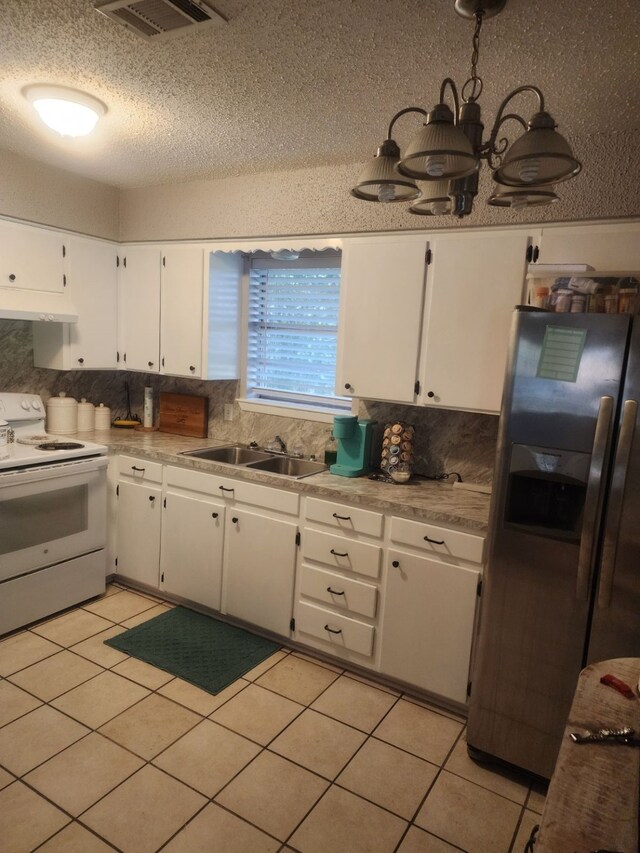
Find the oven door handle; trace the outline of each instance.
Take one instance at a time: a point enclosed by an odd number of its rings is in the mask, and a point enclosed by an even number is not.
[[[109,462],[105,455],[77,460],[55,463],[39,466],[23,468],[0,472],[0,491],[6,487],[31,483],[69,476],[75,476],[105,469]]]

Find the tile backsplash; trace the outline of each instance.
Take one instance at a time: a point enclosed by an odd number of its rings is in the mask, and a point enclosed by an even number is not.
[[[125,383],[129,382],[132,412],[142,416],[143,390],[146,385],[153,387],[156,399],[160,391],[203,395],[209,398],[209,437],[229,441],[266,443],[278,433],[290,448],[300,444],[306,455],[315,454],[320,457],[331,428],[330,424],[241,411],[235,402],[238,385],[237,381],[209,381],[186,379],[127,371],[72,371],[64,372],[33,367],[32,329],[30,321],[0,320],[0,390],[37,393],[45,400],[62,391],[77,399],[84,397],[95,404],[102,402],[111,407],[113,417],[126,414]],[[398,420],[412,424],[416,430],[415,449],[415,472],[432,476],[442,473],[456,471],[466,480],[482,483],[490,482],[493,471],[498,422],[497,416],[369,401],[360,401],[359,417],[377,420],[374,444],[378,448],[385,423]],[[234,408],[234,419],[230,422],[223,420],[223,405],[230,402]]]

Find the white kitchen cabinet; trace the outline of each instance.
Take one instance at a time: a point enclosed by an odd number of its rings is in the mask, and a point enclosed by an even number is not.
[[[538,237],[534,231],[505,231],[457,235],[445,235],[435,238],[427,291],[424,336],[421,363],[421,402],[429,406],[497,413],[500,409],[513,309],[523,301],[528,246]]]
[[[227,539],[225,570],[225,583],[223,611],[227,614],[282,636],[289,636],[293,605],[293,593],[296,558],[296,539],[298,528],[297,523],[269,517],[232,506],[227,509],[226,535]]]
[[[0,286],[14,289],[44,291],[62,293],[65,288],[65,261],[68,236],[45,228],[0,220]]]
[[[119,364],[123,369],[157,373],[160,367],[160,279],[161,251],[159,246],[129,246],[122,248],[119,260]]]
[[[169,593],[220,611],[225,514],[226,509],[223,505],[206,499],[199,495],[185,495],[166,489],[163,500],[160,572],[160,587]]]
[[[163,249],[161,275],[161,373],[170,375],[200,377],[202,372],[204,252],[200,246],[170,246]]]
[[[640,223],[588,224],[583,225],[549,226],[543,228],[538,263],[553,264],[588,264],[596,269],[616,271],[640,271]]]
[[[155,588],[159,586],[159,570],[162,491],[160,486],[152,483],[119,480],[118,486],[117,562],[117,573],[130,580]]]
[[[342,255],[341,298],[336,383],[336,394],[409,403],[415,402],[420,336],[422,323],[428,243],[427,238],[404,235],[392,238],[380,237],[345,242]]]
[[[117,247],[113,244],[89,238],[71,236],[69,240],[67,286],[70,297],[78,313],[78,321],[74,323],[34,322],[33,327],[34,355],[34,366],[60,370],[83,369],[115,369],[117,365]]]

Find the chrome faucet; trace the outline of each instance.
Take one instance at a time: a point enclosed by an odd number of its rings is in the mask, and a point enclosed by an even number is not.
[[[278,443],[279,446],[282,453],[286,454],[287,452],[287,448],[285,443],[282,438],[278,435],[276,435],[274,439],[274,441]]]

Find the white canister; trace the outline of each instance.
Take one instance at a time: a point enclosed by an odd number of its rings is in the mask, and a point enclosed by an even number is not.
[[[95,427],[95,407],[92,403],[87,402],[86,398],[81,398],[81,400],[78,404],[78,411],[77,428],[78,432],[92,431]]]
[[[46,405],[47,413],[47,432],[54,435],[73,435],[77,433],[78,425],[78,405],[75,399],[66,396],[65,392],[60,392],[59,396],[49,398]]]
[[[10,428],[8,422],[5,420],[0,419],[0,454],[2,451],[8,444],[9,432]]]
[[[153,424],[153,387],[144,387],[144,394],[143,421],[143,426],[148,429],[152,428]]]
[[[111,412],[110,408],[105,406],[104,403],[100,403],[95,409],[95,430],[106,430],[111,428]]]

